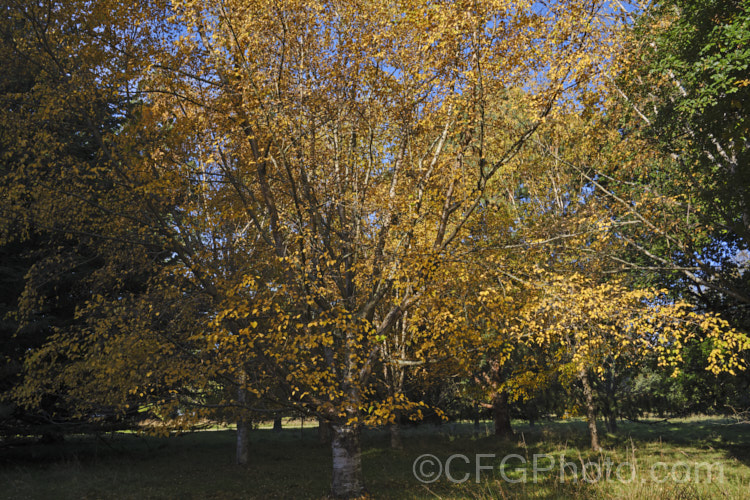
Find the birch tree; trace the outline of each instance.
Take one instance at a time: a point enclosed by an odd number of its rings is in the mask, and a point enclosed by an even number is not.
[[[364,493],[358,435],[362,422],[386,422],[397,407],[393,400],[373,400],[371,386],[376,367],[391,361],[382,341],[393,335],[404,314],[444,286],[437,280],[478,209],[492,177],[516,156],[525,143],[574,91],[577,83],[592,82],[592,61],[607,50],[603,43],[611,26],[597,17],[600,5],[594,2],[567,2],[545,6],[528,3],[480,2],[452,3],[414,2],[361,4],[345,2],[184,2],[174,2],[174,20],[184,31],[167,52],[173,56],[155,63],[141,83],[150,94],[157,123],[170,123],[185,131],[183,144],[156,160],[150,168],[199,173],[208,181],[195,187],[200,203],[185,209],[183,223],[195,224],[197,235],[214,234],[216,219],[235,229],[235,240],[253,241],[253,255],[275,262],[273,273],[258,272],[259,262],[249,257],[230,278],[235,285],[215,318],[211,346],[255,362],[285,386],[291,401],[323,417],[333,427],[333,496],[351,497]],[[519,124],[486,108],[509,88],[524,89],[507,105],[524,109],[528,120]],[[202,259],[187,262],[192,274],[208,278]],[[503,147],[487,148],[491,140]],[[440,343],[451,339],[435,335]]]

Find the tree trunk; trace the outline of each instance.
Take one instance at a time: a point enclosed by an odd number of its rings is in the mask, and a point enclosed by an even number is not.
[[[533,428],[536,424],[539,419],[540,413],[536,404],[536,400],[531,400],[526,403],[525,412],[529,422],[529,426]]]
[[[396,449],[401,449],[402,445],[400,429],[400,412],[396,410],[394,421],[389,426],[390,434],[390,438],[391,448]]]
[[[249,451],[249,446],[250,422],[244,419],[239,419],[237,422],[237,431],[236,454],[236,463],[239,465],[245,465],[248,463]]]
[[[275,417],[274,420],[273,425],[273,429],[271,429],[275,432],[281,432],[282,430],[282,417]]]
[[[618,414],[617,407],[618,407],[617,400],[617,379],[615,370],[613,366],[607,385],[606,383],[607,395],[607,412],[605,422],[606,428],[608,433],[617,433],[617,418]]]
[[[510,437],[514,434],[511,425],[510,413],[506,393],[503,391],[493,397],[492,410],[494,423],[495,435],[504,438]]]
[[[236,463],[239,465],[245,465],[248,463],[249,451],[249,440],[250,422],[241,414],[237,420]],[[246,380],[247,376],[245,370],[241,369],[239,374],[237,398],[239,405],[244,406],[247,402],[247,392],[245,389]]]
[[[479,405],[475,403],[474,402],[474,406],[473,425],[473,432],[476,437],[480,434],[480,412]]]
[[[331,495],[335,498],[344,498],[349,499],[363,497],[366,493],[362,472],[360,441],[360,432],[358,427],[338,424],[332,426],[333,434],[332,444],[333,468]]]
[[[599,444],[598,435],[596,424],[596,415],[592,388],[589,382],[588,375],[584,369],[578,374],[582,383],[587,413],[587,418],[591,441],[591,447],[593,451],[600,451],[601,449]]]
[[[320,444],[326,444],[331,442],[331,430],[330,426],[324,419],[319,417],[318,420],[318,436]]]
[[[606,426],[607,426],[607,430],[609,433],[613,433],[617,432],[617,416],[616,412],[612,411],[607,415]]]
[[[402,449],[402,445],[400,429],[400,424],[397,422],[393,422],[395,423],[390,424],[390,441],[392,449]]]

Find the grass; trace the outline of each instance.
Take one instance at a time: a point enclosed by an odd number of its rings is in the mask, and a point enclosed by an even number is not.
[[[681,499],[717,498],[744,499],[750,497],[750,428],[719,419],[696,418],[651,425],[624,423],[616,434],[603,436],[604,452],[595,454],[588,451],[585,422],[577,420],[547,422],[532,428],[518,421],[514,440],[501,441],[490,435],[486,424],[476,436],[471,424],[426,425],[403,430],[404,450],[391,450],[387,433],[376,429],[363,432],[363,464],[367,486],[373,498],[534,498],[541,499],[572,498]],[[234,465],[234,430],[203,431],[170,438],[158,438],[122,433],[96,438],[89,436],[69,437],[63,445],[13,444],[0,445],[0,498],[19,499],[178,498],[213,499],[236,498],[325,498],[330,487],[330,447],[319,443],[313,422],[285,423],[285,430],[277,434],[265,426],[253,431],[251,463],[245,468]],[[443,464],[454,454],[449,473],[456,479],[469,478],[460,484],[447,480],[445,472],[434,483],[422,484],[413,474],[414,459],[424,454],[432,454]],[[481,458],[481,465],[491,467],[476,480],[477,454],[492,455]],[[602,469],[602,478],[585,480],[580,474],[584,464],[591,477]],[[539,468],[536,482],[533,478],[534,454]],[[560,476],[560,461],[566,462],[564,481]],[[424,470],[429,473],[438,470],[427,464]],[[513,454],[505,463],[501,468],[503,457]],[[579,472],[573,478],[573,463]]]

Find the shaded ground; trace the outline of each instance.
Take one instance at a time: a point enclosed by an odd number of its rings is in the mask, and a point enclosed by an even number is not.
[[[704,418],[672,421],[654,425],[623,423],[617,434],[603,437],[604,453],[592,455],[588,450],[585,423],[577,420],[546,422],[533,428],[517,422],[515,439],[501,442],[489,434],[489,425],[482,424],[479,435],[474,435],[472,424],[450,424],[410,428],[404,430],[404,450],[390,450],[387,432],[368,430],[363,435],[363,457],[367,486],[374,498],[682,498],[750,498],[750,428],[724,420]],[[266,428],[253,431],[251,464],[245,468],[234,465],[234,430],[198,432],[177,437],[159,438],[122,433],[100,437],[69,437],[63,445],[0,443],[0,498],[26,499],[95,498],[326,498],[331,474],[329,446],[318,443],[316,428],[288,428],[278,434]],[[417,464],[417,474],[421,470],[435,482],[424,484],[414,476],[414,460],[425,454],[433,455],[440,463]],[[534,481],[535,454],[538,473]]]

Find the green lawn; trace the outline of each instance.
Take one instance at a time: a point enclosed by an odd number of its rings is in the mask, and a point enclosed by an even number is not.
[[[390,450],[387,433],[370,429],[363,435],[363,460],[367,486],[373,498],[628,498],[637,499],[750,498],[750,426],[730,425],[731,421],[707,418],[696,418],[651,425],[624,423],[617,434],[603,437],[604,453],[594,455],[588,451],[584,422],[577,420],[546,422],[533,428],[516,421],[516,439],[502,442],[487,434],[484,423],[478,437],[470,424],[427,425],[404,430],[404,450]],[[64,445],[0,443],[0,498],[28,499],[161,498],[325,498],[330,485],[330,449],[318,443],[316,429],[306,426],[301,432],[297,423],[278,434],[265,427],[253,432],[253,454],[249,467],[234,466],[233,430],[204,431],[171,438],[146,437],[122,433],[101,438],[69,437]],[[444,472],[434,483],[424,484],[413,475],[414,460],[427,453],[439,459]],[[421,469],[428,474],[437,472],[437,464],[427,464]],[[490,469],[480,471],[479,484],[476,480],[477,460]],[[449,474],[461,484],[447,479],[444,466],[451,456]],[[580,474],[584,465],[589,474],[587,482]],[[538,473],[534,482],[533,466],[535,453]],[[560,461],[567,464],[561,481]],[[573,468],[578,468],[578,476],[573,478]],[[476,454],[495,455],[478,458]]]

